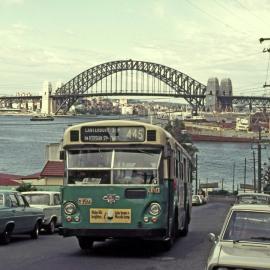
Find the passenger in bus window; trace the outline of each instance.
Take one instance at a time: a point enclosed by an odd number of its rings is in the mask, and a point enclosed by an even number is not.
[[[133,170],[132,173],[132,182],[135,184],[144,184],[146,182],[147,176],[148,175],[146,175],[142,172],[138,172],[137,170]]]

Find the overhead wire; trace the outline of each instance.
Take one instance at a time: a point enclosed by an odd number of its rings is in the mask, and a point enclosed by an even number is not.
[[[244,19],[239,16],[239,13],[231,12],[233,11],[229,9],[228,6],[226,6],[222,4],[217,0],[215,0],[215,3],[220,7],[225,10],[229,13],[231,14],[229,15],[233,15],[242,21]],[[251,27],[255,26],[251,24],[250,21],[245,21],[244,23],[246,26],[246,23],[250,23],[248,24],[253,26]]]
[[[264,24],[264,25],[268,23],[267,22],[261,19],[262,18],[258,16],[248,8],[246,7],[248,6],[244,6],[239,0],[235,0],[241,8],[246,10],[252,15],[257,18],[260,22]]]
[[[216,21],[231,29],[232,30],[237,32],[243,34],[250,36],[251,36],[250,33],[241,31],[227,23],[219,19],[218,17],[214,16],[206,11],[189,0],[186,0],[190,5],[199,10],[203,13],[207,15],[209,17],[210,17]]]

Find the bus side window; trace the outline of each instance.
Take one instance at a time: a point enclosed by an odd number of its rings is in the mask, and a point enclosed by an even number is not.
[[[176,178],[178,178],[179,172],[178,173],[179,166],[178,168],[179,164],[177,158],[175,161],[175,174]]]
[[[187,161],[186,163],[186,158],[183,158],[183,178],[184,182],[187,182],[188,178],[187,180],[186,166],[187,164],[186,165]]]

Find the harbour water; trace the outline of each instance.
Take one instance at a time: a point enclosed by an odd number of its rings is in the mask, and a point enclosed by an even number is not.
[[[60,142],[64,131],[69,125],[81,122],[97,120],[101,118],[88,117],[56,117],[54,121],[42,122],[30,122],[30,116],[13,116],[0,116],[0,172],[21,175],[27,175],[41,171],[45,163],[45,146],[50,143]],[[198,178],[201,183],[212,182],[218,182],[221,184],[223,178],[224,189],[232,189],[233,169],[233,165],[235,162],[235,189],[238,183],[244,183],[244,171],[245,157],[247,161],[246,172],[246,184],[252,184],[253,178],[253,150],[250,143],[224,143],[196,142],[195,145],[198,149]],[[262,164],[268,162],[269,154],[269,146],[266,145],[266,149],[262,150]],[[257,151],[255,150],[256,157],[256,167],[257,165]]]

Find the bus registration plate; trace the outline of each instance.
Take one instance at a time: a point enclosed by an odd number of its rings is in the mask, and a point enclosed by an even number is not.
[[[90,208],[90,223],[100,224],[109,223],[131,223],[131,209],[117,209],[97,208]]]

